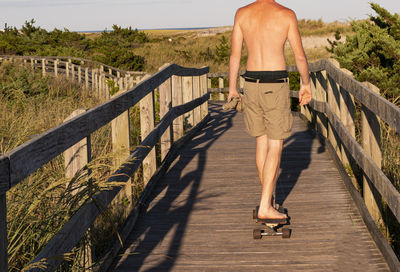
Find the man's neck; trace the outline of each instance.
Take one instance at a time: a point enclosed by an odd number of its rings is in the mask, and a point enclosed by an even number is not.
[[[274,0],[256,0],[256,2],[268,2],[272,3],[276,1]]]

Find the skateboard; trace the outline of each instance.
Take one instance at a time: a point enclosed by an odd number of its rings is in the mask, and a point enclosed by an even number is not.
[[[291,234],[291,229],[283,226],[290,224],[289,223],[289,218],[283,219],[267,219],[263,220],[257,218],[258,210],[258,205],[253,211],[253,219],[256,220],[256,223],[260,223],[266,226],[263,230],[258,228],[253,230],[253,238],[256,239],[260,239],[264,236],[282,236],[282,238],[290,238]],[[287,213],[287,210],[277,204],[276,203],[275,208],[281,213]]]

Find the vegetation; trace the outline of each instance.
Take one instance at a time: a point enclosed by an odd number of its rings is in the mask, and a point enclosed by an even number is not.
[[[115,67],[127,70],[143,71],[145,62],[144,57],[134,54],[134,49],[141,46],[149,40],[145,33],[136,29],[128,28],[122,28],[114,24],[111,32],[104,31],[94,38],[90,39],[83,34],[68,31],[67,29],[61,30],[55,29],[49,32],[39,27],[34,26],[35,21],[26,21],[20,31],[13,27],[5,27],[4,32],[0,32],[0,54],[30,55],[43,56],[59,56],[80,57],[89,58],[106,64]]]
[[[65,178],[64,159],[63,155],[58,156],[7,192],[7,218],[9,265],[10,271],[21,271],[60,229],[69,218],[98,191],[108,189],[112,184],[106,184],[107,179],[114,169],[111,142],[111,125],[107,125],[91,135],[92,161],[72,179]],[[80,85],[73,83],[69,80],[61,78],[43,77],[41,73],[35,73],[29,67],[3,62],[0,66],[0,153],[5,153],[50,128],[58,125],[77,108],[91,108],[101,102]],[[95,250],[95,258],[99,257],[115,234],[125,215],[121,210],[111,207],[96,221],[92,234]],[[85,237],[72,253],[74,255],[60,256],[68,260],[60,271],[81,271],[80,257],[84,247]],[[133,127],[138,128],[138,107],[134,107],[130,112],[131,123]],[[139,195],[143,185],[140,181],[140,171],[136,177],[135,198]],[[131,135],[133,145],[137,145],[140,137],[136,128]],[[122,206],[130,204],[128,200],[121,198]],[[115,202],[117,207],[120,202]]]
[[[369,20],[351,22],[351,26],[354,34],[348,35],[345,43],[331,42],[330,50],[334,53],[334,57],[340,62],[341,66],[353,72],[355,78],[361,82],[368,81],[379,87],[382,96],[398,106],[400,105],[400,15],[391,13],[377,4],[371,3],[372,9],[376,12],[376,16],[370,16]],[[383,153],[382,169],[385,174],[400,191],[400,136],[385,123],[381,122],[383,126],[381,132],[381,149]],[[389,208],[383,203],[382,213],[384,222],[381,226],[394,249],[400,258],[400,225],[394,217]],[[356,113],[357,120],[360,120],[360,106],[357,106]],[[359,174],[359,181],[362,185],[362,176]]]

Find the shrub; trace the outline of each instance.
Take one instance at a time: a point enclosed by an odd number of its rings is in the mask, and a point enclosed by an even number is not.
[[[392,14],[377,4],[371,3],[372,9],[378,14],[376,17],[370,16],[370,21],[353,21],[351,24],[354,34],[347,36],[346,42],[337,44],[333,50],[335,58],[340,62],[341,66],[353,72],[357,81],[368,81],[379,87],[383,95],[392,102],[397,101],[400,94],[400,16],[397,14]]]

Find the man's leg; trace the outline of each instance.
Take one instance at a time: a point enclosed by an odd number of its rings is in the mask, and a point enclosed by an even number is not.
[[[263,185],[263,171],[267,155],[268,149],[268,140],[267,135],[263,135],[256,138],[256,144],[257,142],[256,151],[256,167],[257,165],[258,174],[261,185]]]
[[[262,187],[262,192],[259,211],[257,216],[260,218],[286,218],[285,214],[280,213],[274,209],[271,204],[272,200],[272,195],[276,185],[278,169],[279,169],[283,145],[283,140],[276,140],[268,139],[266,135],[257,137],[256,161]]]

